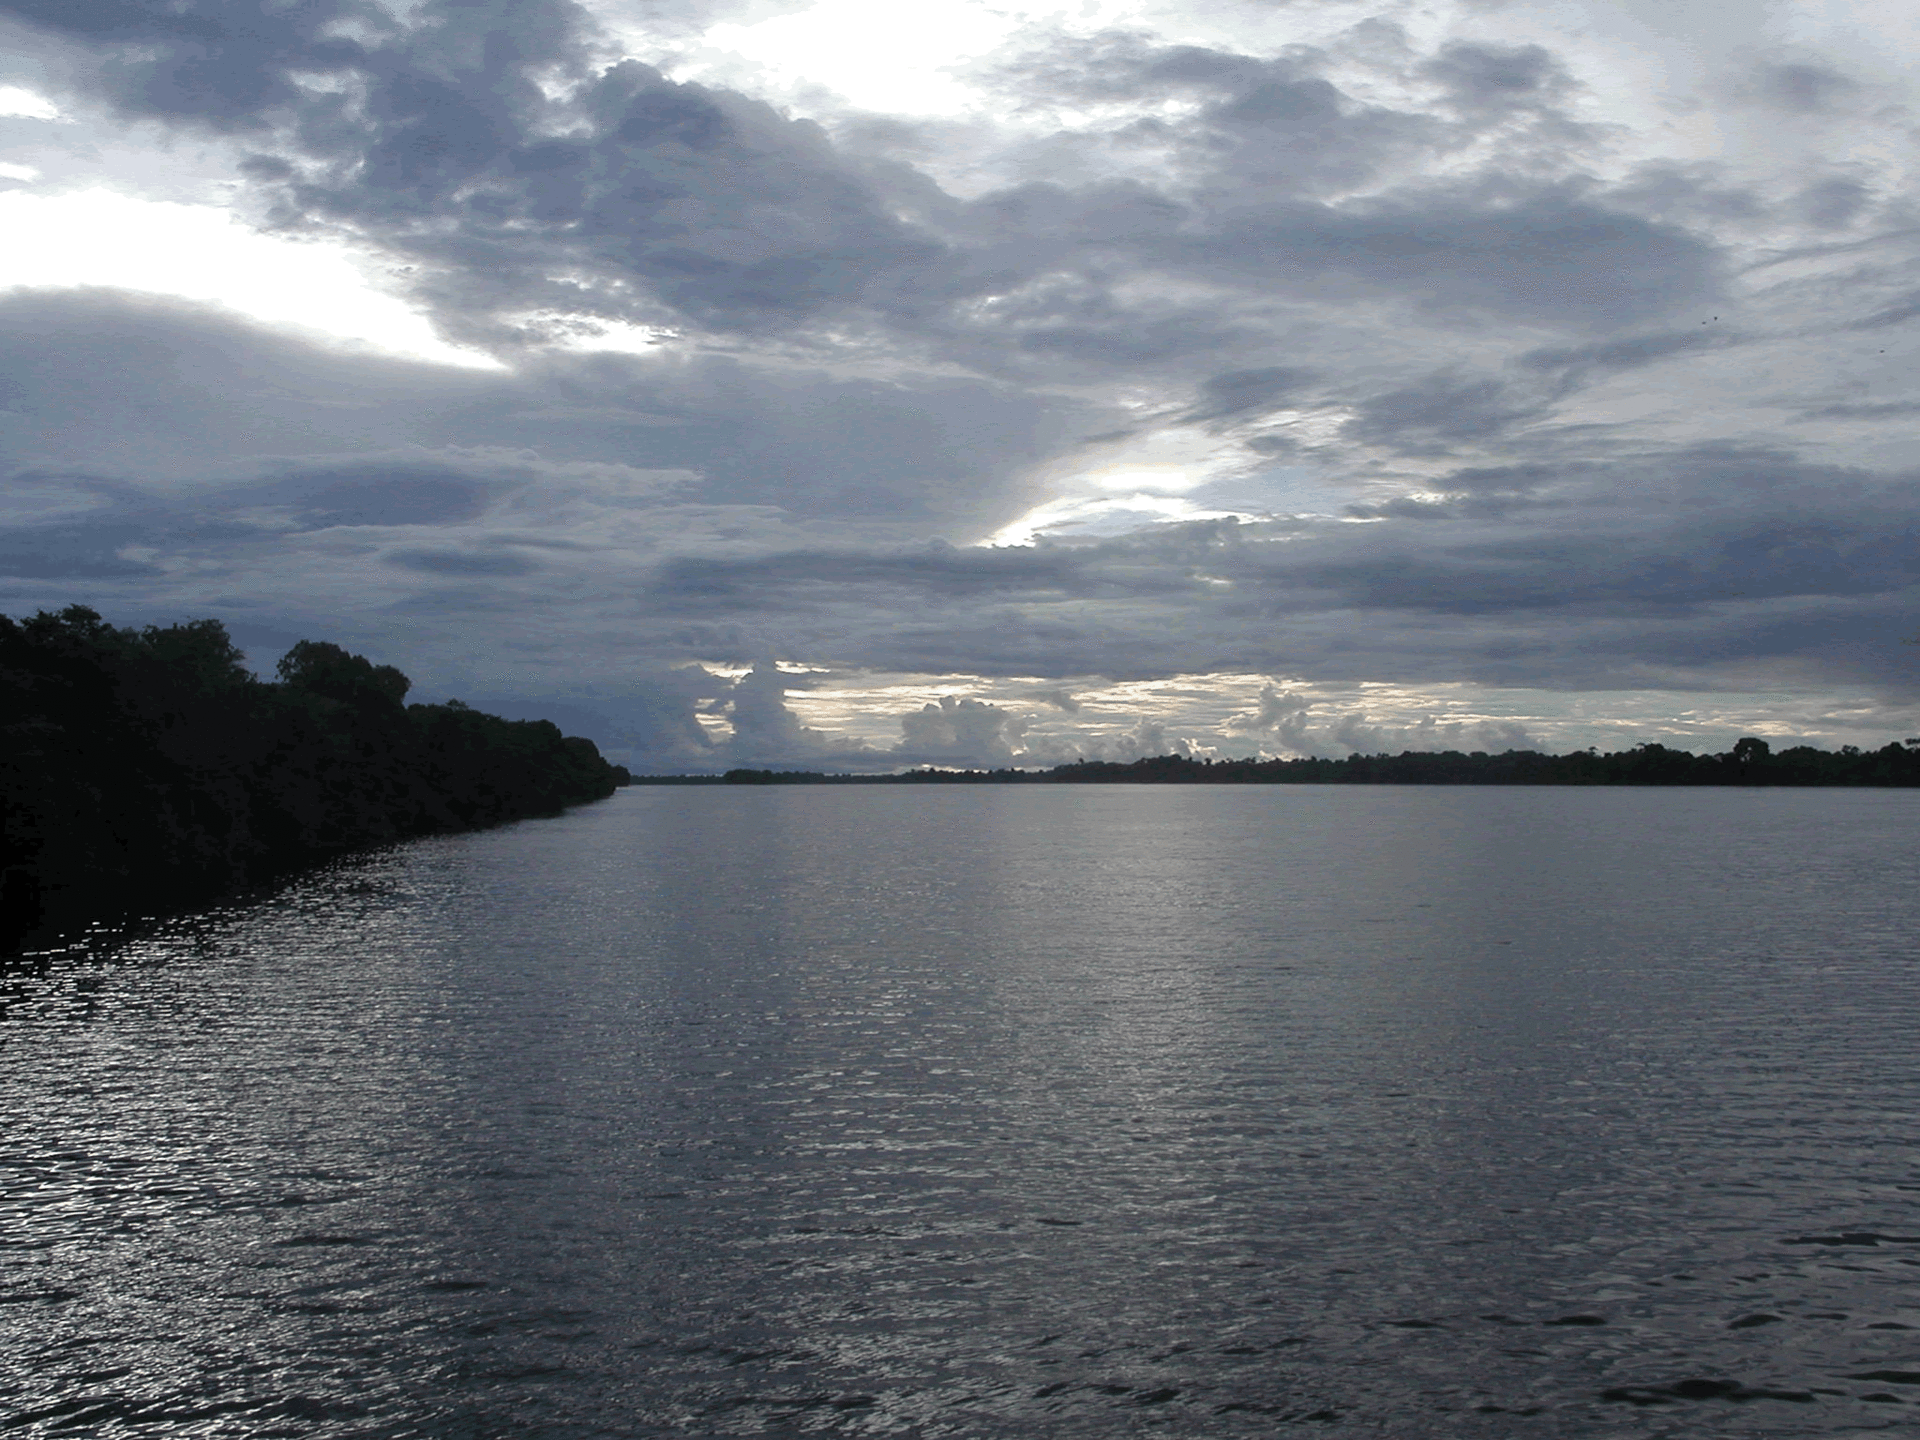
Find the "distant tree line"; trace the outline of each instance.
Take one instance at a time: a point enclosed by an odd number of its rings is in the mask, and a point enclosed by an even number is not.
[[[77,606],[17,622],[0,615],[0,950],[15,951],[87,924],[179,909],[360,847],[502,823],[605,797],[631,777],[605,761],[590,740],[565,737],[551,722],[510,722],[455,702],[407,705],[408,677],[327,642],[302,641],[279,662],[277,684],[256,679],[218,620],[135,630],[111,626],[92,610]]]
[[[1418,752],[1353,756],[1341,759],[1199,760],[1169,754],[1128,763],[1084,760],[1042,770],[915,770],[885,775],[832,775],[810,772],[740,769],[709,777],[636,777],[636,784],[1052,784],[1075,783],[1176,784],[1330,784],[1772,786],[1920,787],[1920,737],[1866,751],[1851,745],[1832,752],[1802,745],[1775,753],[1764,739],[1744,737],[1724,754],[1696,755],[1652,743],[1604,754],[1592,749],[1557,755],[1515,749],[1504,753]]]

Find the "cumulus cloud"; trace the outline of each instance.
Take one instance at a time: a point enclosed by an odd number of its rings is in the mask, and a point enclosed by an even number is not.
[[[1224,728],[1258,738],[1263,752],[1270,749],[1281,756],[1327,756],[1449,750],[1494,752],[1538,748],[1539,743],[1523,724],[1510,720],[1453,720],[1426,713],[1413,724],[1380,723],[1362,707],[1340,708],[1312,695],[1278,690],[1270,684],[1262,689],[1257,708],[1229,718]]]
[[[976,766],[1000,765],[1014,760],[1028,721],[997,705],[967,697],[945,696],[902,718],[899,754],[928,762],[959,759]]]

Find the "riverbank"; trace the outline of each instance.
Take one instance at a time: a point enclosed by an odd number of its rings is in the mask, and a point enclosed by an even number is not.
[[[506,721],[460,704],[407,705],[408,677],[325,642],[301,642],[279,662],[276,683],[256,679],[218,620],[138,630],[117,628],[77,605],[17,622],[0,615],[0,808],[0,954],[33,947],[90,924],[175,912],[370,845],[496,825],[607,797],[629,777],[585,739],[565,736],[549,721]]]

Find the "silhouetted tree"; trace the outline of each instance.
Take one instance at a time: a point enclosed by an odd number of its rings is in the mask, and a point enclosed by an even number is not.
[[[279,662],[277,685],[255,680],[219,621],[118,629],[84,606],[19,621],[0,616],[0,901],[0,950],[86,922],[173,909],[356,847],[542,814],[606,795],[630,776],[605,762],[589,740],[565,737],[549,722],[509,722],[459,705],[407,707],[408,677],[327,642],[301,641]]]
[[[396,707],[403,704],[412,682],[394,666],[374,666],[371,662],[328,642],[301,641],[291,648],[276,666],[278,677],[289,687],[343,703],[358,705],[383,702]]]

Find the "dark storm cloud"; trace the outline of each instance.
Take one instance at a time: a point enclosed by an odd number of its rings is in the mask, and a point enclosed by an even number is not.
[[[1061,46],[1005,73],[1016,91],[1134,106],[1185,96],[1188,113],[1152,120],[1150,140],[1178,157],[1178,184],[1098,178],[1074,186],[1023,184],[960,205],[905,165],[872,163],[835,148],[821,128],[725,90],[669,81],[636,61],[597,69],[595,36],[578,10],[554,0],[489,7],[429,3],[400,20],[338,5],[246,25],[242,6],[197,0],[163,13],[132,5],[57,7],[34,2],[19,14],[100,46],[150,81],[188,63],[221,124],[258,123],[263,149],[251,168],[290,222],[347,227],[414,261],[416,290],[455,332],[497,341],[542,337],[552,312],[764,334],[858,322],[917,346],[932,343],[991,370],[1008,345],[1039,361],[1178,370],[1258,346],[1261,334],[1230,311],[1146,298],[1150,276],[1330,299],[1374,290],[1438,312],[1473,310],[1586,329],[1633,323],[1715,291],[1713,252],[1687,233],[1617,208],[1587,181],[1534,178],[1529,167],[1488,169],[1446,186],[1377,185],[1392,168],[1445,157],[1502,126],[1515,106],[1549,113],[1569,83],[1544,50],[1454,44],[1426,63],[1426,76],[1453,97],[1454,118],[1358,102],[1321,73],[1326,58],[1304,50],[1273,58],[1115,37]],[[194,117],[147,86],[142,103],[172,118]],[[1368,201],[1334,200],[1366,184]],[[1838,192],[1813,203],[1837,215]]]
[[[1800,418],[1808,420],[1866,420],[1871,421],[1904,420],[1920,414],[1920,401],[1900,401],[1850,404],[1841,403],[1812,408],[1802,412]]]
[[[492,376],[320,348],[188,303],[100,291],[14,293],[0,297],[0,401],[26,421],[6,431],[4,463],[136,476],[195,475],[256,456],[393,448],[428,438],[436,423],[466,407],[496,403],[505,387]]]
[[[892,592],[931,599],[1084,597],[1095,592],[1085,554],[1070,548],[959,549],[951,546],[931,546],[893,552],[796,551],[730,560],[684,558],[666,563],[656,575],[648,601],[661,610],[704,611],[718,604],[736,612],[761,608],[784,611],[817,596],[832,608],[863,592],[879,599]],[[1186,581],[1155,575],[1136,576],[1137,582],[1186,588]]]
[[[1221,175],[1232,174],[1282,192],[1352,187],[1378,175],[1384,163],[1422,150],[1448,147],[1458,139],[1454,128],[1430,115],[1356,102],[1318,71],[1324,57],[1303,48],[1278,57],[1259,57],[1197,46],[1159,46],[1122,33],[1060,46],[1002,70],[1001,83],[1031,104],[1048,105],[1071,99],[1106,105],[1154,103],[1177,97],[1196,102],[1194,113],[1179,120],[1133,120],[1121,134],[1137,142],[1154,141],[1178,146],[1186,162]]]
[[[682,615],[781,614],[784,633],[820,652],[846,650],[898,668],[997,674],[1144,676],[1212,668],[1306,666],[1363,679],[1377,665],[1404,679],[1471,675],[1504,683],[1567,683],[1584,670],[1644,677],[1656,667],[1706,667],[1736,658],[1792,664],[1804,673],[1909,687],[1916,681],[1896,627],[1920,590],[1920,505],[1912,482],[1808,464],[1784,453],[1719,449],[1626,466],[1449,477],[1462,493],[1415,514],[1407,505],[1378,507],[1372,523],[1276,527],[1218,522],[1172,526],[1104,542],[938,555],[785,553],[719,564],[683,560],[658,572],[648,606]],[[1552,504],[1476,503],[1472,492],[1497,490],[1545,494]]]
[[[1450,43],[1420,69],[1424,75],[1444,85],[1453,104],[1462,109],[1477,112],[1533,109],[1560,104],[1573,87],[1553,55],[1538,45],[1503,47],[1465,43]]]
[[[758,436],[770,411],[788,417],[789,463],[803,465],[809,413],[822,424],[827,469],[853,444],[909,460],[929,432],[912,426],[897,436],[822,401],[836,395],[885,399],[878,387],[696,368],[656,373],[619,357],[509,377],[442,373],[320,354],[178,309],[118,305],[97,296],[0,304],[0,334],[20,339],[11,406],[43,438],[36,404],[63,418],[77,401],[56,379],[89,365],[120,394],[124,418],[104,452],[124,461],[143,447],[124,415],[149,414],[162,437],[198,433],[218,485],[20,467],[7,489],[55,507],[40,522],[12,520],[0,548],[15,579],[153,588],[163,564],[188,559],[187,575],[264,562],[289,617],[327,606],[328,586],[364,577],[369,591],[416,576],[428,590],[391,592],[395,615],[478,615],[490,592],[433,590],[446,581],[558,587],[490,610],[489,626],[542,626],[589,595],[602,624],[625,626],[636,676],[680,655],[748,661],[766,653],[988,674],[1125,675],[1314,663],[1325,673],[1492,676],[1515,682],[1770,658],[1898,682],[1894,660],[1873,639],[1913,597],[1919,515],[1912,485],[1763,450],[1711,449],[1626,463],[1465,466],[1435,481],[1432,495],[1354,509],[1375,524],[1184,525],[1108,541],[1014,549],[803,543],[757,503],[703,510],[687,494],[804,497],[804,472],[782,487],[766,452],[720,444],[724,415]],[[1361,403],[1355,421],[1374,443],[1406,446],[1498,429],[1517,409],[1487,378],[1439,372]],[[1303,379],[1283,367],[1219,372],[1203,391],[1221,410],[1282,402]],[[660,481],[637,510],[608,481],[656,482],[610,455],[665,468],[712,441],[721,474],[702,483]],[[611,412],[623,422],[603,429],[560,423],[562,456],[500,445],[512,418]],[[242,457],[246,426],[259,430],[384,448],[333,455]],[[154,358],[171,352],[222,363],[256,398],[197,390]],[[1627,365],[1667,347],[1657,336],[1639,349],[1572,348],[1553,364]],[[412,450],[386,405],[409,384]],[[368,546],[307,552],[295,540],[359,536]],[[953,426],[980,414],[969,402],[943,413],[938,386],[927,402]],[[610,549],[598,539],[615,519],[644,527]],[[1725,614],[1763,608],[1747,639]],[[950,429],[933,448],[950,458],[968,436]],[[419,450],[456,432],[487,444]]]
[[[1678,526],[1638,546],[1619,534],[1597,534],[1585,540],[1526,531],[1455,547],[1383,549],[1359,559],[1283,566],[1274,578],[1288,584],[1329,590],[1362,610],[1410,610],[1463,615],[1564,610],[1658,611],[1728,601],[1878,595],[1906,590],[1920,582],[1920,549],[1913,526],[1890,534],[1875,528],[1789,516],[1769,516],[1754,520]]]
[[[1607,192],[1610,205],[1661,224],[1683,227],[1749,226],[1770,217],[1775,208],[1771,201],[1752,185],[1734,182],[1720,164],[1701,162],[1684,163],[1663,159],[1644,162]]]
[[[588,412],[622,399],[643,404],[653,417],[674,422],[644,428],[575,418],[537,425],[542,450],[580,445],[602,436],[599,453],[645,454],[651,465],[695,469],[706,476],[699,493],[724,502],[780,505],[799,515],[826,515],[943,525],[998,511],[1013,475],[1086,426],[1081,407],[1000,385],[956,377],[838,378],[802,369],[770,370],[724,360],[654,365],[615,359],[578,365],[557,362],[528,371],[569,410]],[[529,436],[536,428],[511,415],[481,423],[489,434]]]
[[[298,483],[283,482],[279,489],[297,492],[298,517],[304,525],[316,528],[350,525],[390,526],[447,524],[474,518],[486,508],[483,487],[444,466],[400,462],[383,465],[365,460],[346,465],[316,467],[303,472]]]
[[[28,528],[0,529],[0,576],[45,580],[93,580],[143,578],[161,573],[153,565],[121,557],[118,551],[142,538],[140,528],[124,524],[71,525],[55,524]]]
[[[1920,316],[1920,291],[1915,291],[1896,303],[1881,307],[1853,324],[1853,328],[1864,330],[1884,329],[1904,325]]]
[[[1685,231],[1612,208],[1577,186],[1477,182],[1390,192],[1369,201],[1262,200],[1236,190],[1177,202],[1130,185],[1077,190],[1034,184],[979,200],[969,211],[976,287],[1000,287],[992,303],[966,307],[933,325],[951,351],[988,370],[1003,367],[1009,343],[1028,355],[1205,380],[1213,359],[1268,350],[1275,306],[1327,307],[1383,302],[1405,310],[1410,324],[1482,316],[1588,334],[1644,324],[1715,298],[1723,280],[1714,247]],[[1170,305],[1154,283],[1214,290],[1212,308]],[[1242,295],[1245,309],[1224,297]]]
[[[1425,377],[1416,384],[1377,395],[1361,403],[1356,414],[1341,427],[1344,435],[1361,443],[1384,445],[1404,455],[1448,454],[1449,442],[1484,439],[1498,434],[1536,412],[1537,407],[1516,402],[1505,385],[1496,380],[1441,373]]]
[[[1830,111],[1852,97],[1861,89],[1857,81],[1830,66],[1807,62],[1772,62],[1757,65],[1744,93],[1757,102],[1797,115],[1815,115]]]
[[[286,187],[281,201],[288,215],[364,228],[436,269],[426,284],[456,311],[515,306],[630,316],[637,310],[628,285],[641,284],[662,318],[679,317],[720,329],[778,328],[858,303],[892,306],[941,255],[939,242],[896,219],[854,169],[835,155],[817,126],[784,120],[764,104],[694,85],[669,83],[648,66],[625,61],[583,87],[563,116],[548,117],[540,105],[502,114],[493,76],[482,70],[416,84],[368,109],[320,153],[321,167]]]
[[[294,71],[330,75],[348,72],[365,62],[369,52],[363,44],[338,33],[349,24],[391,33],[394,24],[383,10],[349,0],[320,0],[292,7],[265,7],[247,0],[191,0],[163,6],[146,0],[10,0],[0,11],[71,39],[99,47],[109,56],[102,80],[113,97],[127,109],[171,119],[189,119],[225,128],[256,128],[264,111],[302,104],[307,92],[294,81]]]
[[[292,526],[456,524],[477,518],[490,498],[518,485],[569,483],[567,465],[610,465],[642,472],[685,471],[673,494],[718,504],[777,506],[797,518],[830,516],[975,530],[1007,518],[1022,471],[1089,426],[1085,407],[983,381],[954,377],[840,378],[791,365],[769,368],[729,359],[550,356],[508,377],[319,349],[190,305],[97,292],[0,296],[0,404],[19,419],[0,433],[0,472],[30,468],[70,472],[96,488],[117,476],[194,492],[207,507],[278,507]]]
[[[1462,115],[1455,120],[1359,103],[1317,72],[1324,58],[1308,50],[1268,60],[1190,46],[1158,48],[1121,37],[1066,48],[1008,71],[1009,84],[1038,101],[1066,95],[1104,102],[1147,102],[1182,94],[1200,99],[1198,110],[1177,120],[1154,120],[1155,137],[1174,147],[1184,170],[1182,196],[1129,197],[1134,222],[1098,236],[1101,244],[1126,247],[1138,263],[1230,279],[1314,283],[1343,278],[1404,292],[1423,305],[1469,307],[1583,326],[1625,324],[1714,291],[1719,279],[1713,249],[1685,232],[1618,209],[1584,179],[1533,178],[1527,166],[1485,169],[1455,185],[1387,185],[1366,202],[1330,199],[1415,158],[1441,159],[1503,124],[1502,114],[1517,107],[1552,111],[1571,86],[1553,58],[1538,47],[1447,46],[1423,70],[1446,88]],[[1028,202],[1027,233],[1039,242],[1062,233],[1062,220],[1092,196],[1060,190],[1047,208]],[[1556,142],[1570,153],[1586,140],[1581,128],[1556,111]],[[981,201],[1005,219],[1006,196]],[[1073,232],[1092,238],[1084,219]]]
[[[548,477],[551,468],[520,458],[468,453],[430,461],[408,453],[363,455],[346,464],[265,458],[254,465],[255,474],[226,475],[224,484],[191,487],[140,485],[88,476],[18,469],[7,477],[8,487],[62,485],[88,497],[90,513],[78,521],[58,518],[18,533],[45,536],[47,546],[116,547],[157,542],[222,548],[272,542],[276,537],[344,528],[454,527],[482,517],[493,498]]]
[[[477,577],[515,576],[527,574],[536,568],[534,563],[521,555],[506,551],[486,552],[419,549],[389,552],[384,558],[390,564],[430,574]]]
[[[1653,364],[1671,357],[1727,343],[1723,333],[1707,333],[1704,328],[1652,333],[1572,347],[1546,347],[1529,351],[1517,357],[1519,364],[1530,369],[1566,372],[1574,377],[1594,372],[1626,371]]]
[[[669,764],[701,764],[711,752],[692,710],[725,689],[724,681],[693,684],[674,663],[702,657],[743,663],[784,652],[789,616],[748,596],[726,607],[677,602],[654,577],[691,557],[754,556],[827,541],[884,575],[895,562],[885,547],[945,516],[972,530],[1012,514],[1024,464],[1051,451],[1075,409],[974,380],[899,378],[888,384],[734,361],[551,356],[512,375],[459,372],[313,347],[194,307],[99,294],[0,298],[0,377],[8,408],[0,434],[0,584],[9,614],[83,601],[128,624],[218,614],[257,639],[265,667],[296,638],[331,638],[413,674],[423,695],[519,697],[531,714],[568,695],[604,720],[587,733]],[[864,579],[832,579],[823,584],[846,598],[882,590]],[[980,582],[955,574],[955,593]]]
[[[1495,519],[1506,516],[1526,503],[1524,499],[1508,493],[1496,493],[1489,495],[1398,496],[1385,501],[1348,505],[1342,513],[1356,519],[1438,520]]]
[[[453,321],[478,321],[488,308],[562,306],[571,312],[630,314],[650,308],[623,288],[639,281],[655,312],[721,328],[776,327],[865,298],[883,306],[939,255],[940,243],[898,220],[853,166],[836,156],[817,125],[786,120],[760,101],[666,79],[633,60],[592,73],[600,39],[581,9],[562,0],[502,0],[495,4],[427,3],[399,18],[375,4],[333,0],[288,9],[228,0],[190,0],[164,7],[133,0],[11,0],[0,11],[98,49],[107,59],[101,82],[121,106],[162,119],[259,134],[263,149],[246,168],[255,180],[277,189],[282,219],[348,225],[370,232],[436,270],[421,280]],[[573,83],[565,102],[548,96],[553,80]]]
[[[1236,419],[1278,408],[1317,377],[1312,371],[1282,366],[1229,371],[1208,377],[1200,384],[1202,401],[1187,418],[1196,422]]]
[[[1796,198],[1795,204],[1805,222],[1821,229],[1837,229],[1849,226],[1869,209],[1876,197],[1869,186],[1853,178],[1833,177],[1806,187]]]
[[[1073,307],[1075,322],[1040,324],[1021,332],[1016,339],[1022,351],[1046,357],[1064,359],[1118,369],[1131,369],[1216,353],[1258,338],[1257,330],[1230,325],[1208,311],[1192,310],[1148,317],[1114,302],[1110,296],[1100,296]],[[1048,318],[1056,321],[1064,307],[1059,307]]]
[[[1702,607],[1788,600],[1818,602],[1898,595],[1920,584],[1920,504],[1911,481],[1807,463],[1783,452],[1707,447],[1693,453],[1635,465],[1576,467],[1556,477],[1533,472],[1516,477],[1559,504],[1511,509],[1506,523],[1480,524],[1472,506],[1456,509],[1455,535],[1423,539],[1389,529],[1370,540],[1335,536],[1314,547],[1267,547],[1253,568],[1266,582],[1325,593],[1335,602],[1368,610],[1540,616],[1555,611],[1651,616],[1697,614]],[[1469,472],[1440,483],[1468,494],[1487,487],[1485,472]]]
[[[1344,278],[1407,299],[1423,310],[1473,309],[1533,322],[1594,329],[1636,323],[1714,294],[1720,281],[1711,247],[1680,230],[1652,224],[1564,188],[1514,189],[1517,193],[1490,196],[1477,188],[1434,191],[1352,206],[1270,206],[1226,215],[1211,235],[1168,245],[1167,259],[1187,272],[1305,284]]]
[[[480,515],[487,486],[448,467],[395,461],[384,467],[372,457],[350,468],[348,481],[327,467],[310,476],[282,475],[184,495],[89,477],[16,471],[0,480],[0,508],[9,495],[57,486],[88,499],[84,514],[60,512],[0,528],[0,575],[45,579],[127,580],[163,576],[163,569],[150,562],[155,555],[194,556],[203,565],[279,547],[289,535],[348,527],[391,528],[453,525]],[[519,573],[495,568],[480,573]]]

